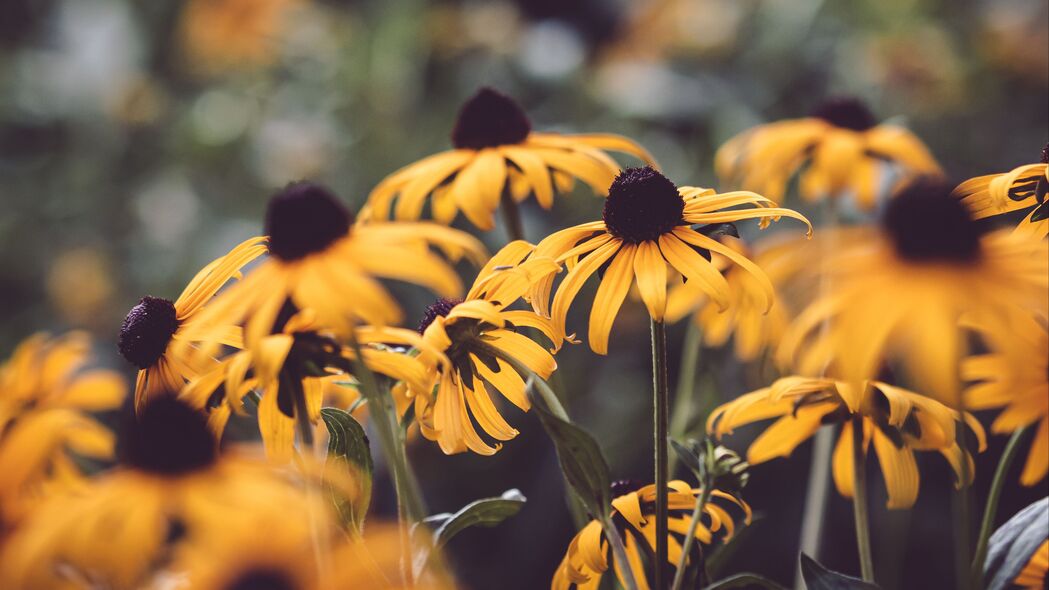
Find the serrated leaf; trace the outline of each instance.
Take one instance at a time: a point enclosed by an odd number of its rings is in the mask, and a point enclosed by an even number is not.
[[[845,575],[828,569],[802,552],[800,558],[802,576],[808,590],[879,590],[879,586],[854,577]]]
[[[785,587],[767,578],[756,574],[746,573],[740,573],[717,581],[705,587],[704,590],[725,590],[733,588],[745,588],[760,587],[772,590],[786,590]]]
[[[424,519],[425,525],[437,525],[430,542],[423,544],[425,549],[417,550],[414,558],[413,569],[417,577],[421,574],[431,554],[443,548],[453,538],[468,527],[492,527],[517,514],[526,502],[524,495],[517,489],[510,489],[497,498],[488,498],[477,500],[465,506],[454,514],[444,513],[433,515]],[[412,532],[417,534],[418,530]]]
[[[988,543],[988,552],[984,567],[984,577],[989,579],[987,590],[1001,590],[1009,587],[1037,549],[1049,536],[1049,496],[1026,507],[1011,518],[992,534]]]
[[[610,494],[611,479],[609,467],[595,439],[583,429],[552,414],[538,397],[533,405],[537,415],[554,444],[565,479],[592,515],[608,516],[611,499]]]
[[[367,437],[363,428],[348,412],[335,408],[322,408],[320,413],[329,433],[326,465],[325,469],[339,468],[348,470],[357,485],[355,498],[346,498],[344,494],[328,485],[328,492],[343,525],[358,534],[362,531],[365,518],[371,499],[374,466]]]

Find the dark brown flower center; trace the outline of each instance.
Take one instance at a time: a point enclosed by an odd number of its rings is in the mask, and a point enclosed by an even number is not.
[[[812,112],[811,116],[822,119],[837,127],[857,131],[865,131],[875,126],[877,122],[873,114],[863,102],[853,97],[839,97],[830,99],[820,105]]]
[[[120,431],[118,452],[121,462],[128,467],[164,476],[180,476],[206,468],[216,462],[217,452],[214,438],[209,430],[204,416],[170,394],[154,397],[137,416],[127,415]]]
[[[612,482],[611,486],[611,494],[614,499],[638,490],[644,486],[639,480],[631,479],[621,479]]]
[[[1049,164],[1049,142],[1043,148],[1041,152],[1041,163],[1045,164]]]
[[[291,184],[272,197],[268,205],[265,220],[265,233],[270,237],[269,252],[283,261],[293,261],[323,250],[348,232],[353,221],[352,213],[327,189],[314,183],[304,181]]]
[[[424,333],[426,329],[430,326],[437,317],[446,317],[455,306],[462,302],[462,299],[454,300],[439,298],[432,304],[428,306],[420,323],[418,329],[419,333]]]
[[[460,111],[451,135],[453,146],[462,149],[478,149],[522,142],[531,131],[531,124],[524,112],[513,99],[489,87],[483,87],[464,103]]]
[[[298,590],[299,586],[293,581],[287,573],[274,568],[262,567],[244,572],[225,588],[225,590]]]
[[[960,201],[950,197],[950,187],[941,180],[923,179],[912,183],[891,200],[885,212],[882,222],[883,229],[891,239],[899,257],[916,262],[973,262],[979,258],[982,230]]]
[[[671,231],[675,227],[684,223],[683,216],[684,202],[675,185],[667,178],[650,167],[624,169],[612,183],[603,210],[603,219],[609,232],[614,236],[630,243],[637,243],[656,240],[660,236]]]
[[[170,300],[150,296],[146,296],[129,311],[122,324],[118,339],[118,349],[122,356],[140,369],[150,368],[160,359],[172,337],[179,327],[179,323],[174,305]]]

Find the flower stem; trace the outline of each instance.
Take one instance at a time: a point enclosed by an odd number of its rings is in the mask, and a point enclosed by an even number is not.
[[[874,582],[874,573],[870,539],[866,481],[866,453],[863,445],[864,439],[864,431],[863,418],[855,415],[852,420],[853,482],[853,505],[858,552],[862,578],[868,582]]]
[[[312,426],[309,415],[302,381],[298,378],[282,372],[280,379],[284,382],[283,385],[289,389],[289,393],[293,399],[296,424],[306,455],[312,457],[314,452],[314,439]]]
[[[681,590],[684,580],[687,565],[687,561],[690,550],[695,541],[695,534],[701,520],[706,505],[710,496],[711,482],[702,482],[703,487],[699,498],[694,508],[687,532],[683,542],[682,550],[673,582],[672,590]],[[704,567],[702,562],[699,567]]]
[[[522,221],[518,205],[507,188],[502,194],[500,207],[509,241],[521,240],[525,240],[525,235]]]
[[[620,564],[620,570],[626,590],[637,590],[638,586],[634,574],[627,556],[622,538],[615,527],[610,517],[604,516],[600,521],[612,550],[615,562]]]
[[[819,550],[829,486],[832,452],[835,439],[835,429],[831,427],[823,427],[814,435],[810,470],[807,486],[805,503],[803,511],[802,524],[799,541],[800,551],[818,560]],[[804,584],[800,568],[797,569],[795,581],[795,588],[803,588]]]
[[[654,453],[656,497],[655,502],[656,534],[656,554],[654,568],[655,590],[666,590],[665,574],[668,558],[668,454],[669,391],[667,372],[667,357],[665,324],[652,318],[651,323],[651,343],[653,368],[654,418]]]
[[[972,508],[970,482],[971,474],[967,452],[967,429],[963,418],[959,418],[960,422],[956,429],[956,443],[959,449],[960,457],[960,477],[962,484],[955,495],[955,507],[957,528],[955,532],[955,548],[957,587],[962,590],[968,590],[973,588],[973,581],[970,575],[971,560]],[[964,403],[958,410],[961,416],[965,415]]]
[[[1026,425],[1013,432],[999,460],[990,489],[978,537],[974,558],[971,565],[972,579],[977,582],[982,579],[984,563],[988,549],[988,541],[991,534],[1002,489],[1011,465],[1018,452],[1021,440],[1033,425]]]
[[[678,379],[675,391],[674,405],[669,429],[671,438],[678,440],[684,439],[688,433],[693,411],[692,405],[695,391],[695,380],[701,352],[702,334],[696,322],[689,320],[683,344],[679,368]],[[677,453],[672,453],[669,458],[668,473],[674,473],[677,461]]]

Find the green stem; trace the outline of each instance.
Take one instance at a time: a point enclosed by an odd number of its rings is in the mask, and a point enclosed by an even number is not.
[[[818,561],[822,530],[829,487],[832,454],[836,430],[831,427],[824,427],[819,430],[814,437],[809,475],[799,543],[800,551]],[[796,571],[795,587],[804,587],[800,568]]]
[[[692,405],[695,395],[695,381],[701,350],[702,334],[696,322],[690,318],[688,324],[683,344],[679,368],[678,379],[675,391],[674,407],[671,413],[670,436],[676,440],[683,440],[689,434],[688,430],[693,416]],[[672,453],[669,458],[668,473],[674,473],[677,461],[677,453]]]
[[[605,516],[600,519],[600,521],[612,550],[615,562],[620,564],[620,570],[626,590],[637,590],[638,586],[635,577],[625,550],[623,540],[610,517]]]
[[[963,483],[955,495],[956,500],[955,504],[957,529],[955,533],[955,551],[957,587],[962,590],[970,590],[973,586],[973,581],[970,575],[971,553],[972,504],[970,494],[971,490],[969,485],[970,475],[969,462],[967,458],[967,428],[962,420],[956,427],[956,443],[961,454],[960,460],[960,478]],[[963,417],[965,411],[964,406],[957,409]]]
[[[654,570],[654,590],[666,590],[665,574],[668,560],[668,434],[669,391],[667,372],[667,357],[665,323],[651,319],[651,344],[653,369],[654,427],[654,481],[656,488],[655,507],[656,529],[656,552]]]
[[[706,505],[710,496],[711,482],[702,482],[703,487],[699,499],[694,508],[688,529],[683,542],[682,550],[673,582],[672,590],[681,590],[685,575],[687,565],[687,561],[690,550],[695,541],[695,534],[701,520]],[[701,562],[699,567],[704,567]]]
[[[517,203],[513,198],[509,190],[504,190],[502,194],[500,208],[509,241],[521,240],[525,240],[525,234],[519,208]]]
[[[1018,452],[1021,440],[1033,425],[1026,425],[1013,432],[999,460],[990,489],[978,537],[974,558],[971,565],[971,576],[977,587],[983,586],[979,582],[983,576],[984,563],[988,548],[988,541],[992,531],[1002,489],[1011,465]]]
[[[301,380],[289,374],[282,372],[279,379],[283,381],[282,385],[287,388],[293,400],[296,424],[306,455],[312,457],[314,452],[314,439],[312,425],[309,418],[305,395]]]
[[[853,417],[852,427],[853,475],[853,503],[857,545],[862,577],[867,582],[874,582],[874,573],[870,539],[866,479],[866,455],[863,445],[864,435],[863,418],[858,415]]]

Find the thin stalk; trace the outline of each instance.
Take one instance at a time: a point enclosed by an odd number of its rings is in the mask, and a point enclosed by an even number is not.
[[[671,438],[678,440],[683,439],[687,434],[693,412],[692,403],[694,399],[696,375],[701,351],[702,334],[697,323],[690,318],[687,328],[683,344],[674,401],[674,408],[671,414],[671,420],[669,428]],[[677,461],[677,453],[672,453],[669,458],[668,473],[673,474],[675,470]]]
[[[857,545],[862,577],[867,582],[874,582],[874,573],[870,539],[866,478],[866,454],[863,447],[863,418],[855,415],[852,422],[853,452],[853,503]]]
[[[503,191],[501,199],[500,208],[509,241],[521,240],[525,240],[525,234],[519,208],[517,203],[508,189]]]
[[[705,482],[698,501],[694,508],[688,529],[683,543],[681,555],[678,562],[676,571],[672,586],[672,590],[681,590],[684,580],[688,556],[692,546],[695,541],[695,533],[701,521],[705,506],[709,500],[711,485],[707,482]],[[704,567],[701,562],[700,567]]]
[[[956,429],[956,443],[961,454],[960,461],[960,478],[963,484],[955,495],[956,500],[955,504],[957,529],[955,533],[955,558],[957,586],[960,590],[970,590],[973,586],[973,581],[970,575],[970,570],[972,561],[971,552],[972,504],[970,494],[971,490],[969,485],[970,475],[969,462],[967,458],[967,428],[962,420]],[[965,409],[963,405],[957,409],[964,417]]]
[[[800,551],[817,559],[819,552],[821,536],[829,487],[831,457],[836,431],[831,427],[823,427],[814,436],[811,465],[809,475],[799,544]],[[800,568],[796,572],[794,588],[805,588]]]
[[[651,342],[653,370],[654,426],[654,479],[656,488],[655,507],[656,529],[656,554],[654,568],[655,590],[662,590],[666,588],[665,574],[668,557],[668,455],[669,390],[667,372],[667,353],[665,323],[651,319]]]
[[[293,400],[296,423],[303,449],[303,453],[309,460],[313,460],[315,456],[315,448],[313,430],[309,415],[302,382],[300,378],[283,371],[279,374],[280,386],[287,389]],[[313,500],[317,490],[311,485],[305,489],[310,500],[308,513],[311,542],[314,550],[315,563],[319,576],[324,579],[328,570],[328,564],[326,558],[328,554],[327,548],[323,544],[317,523],[322,517],[314,513],[313,508],[316,504]]]
[[[615,562],[619,564],[626,590],[638,590],[638,585],[628,559],[623,541],[612,521],[610,517],[606,516],[600,520],[607,539],[612,550]]]
[[[988,549],[988,541],[992,531],[1000,497],[1008,472],[1018,452],[1022,438],[1032,428],[1033,424],[1019,428],[1012,434],[999,460],[990,489],[977,541],[977,545],[971,567],[972,578],[979,588],[983,574],[984,564]]]

